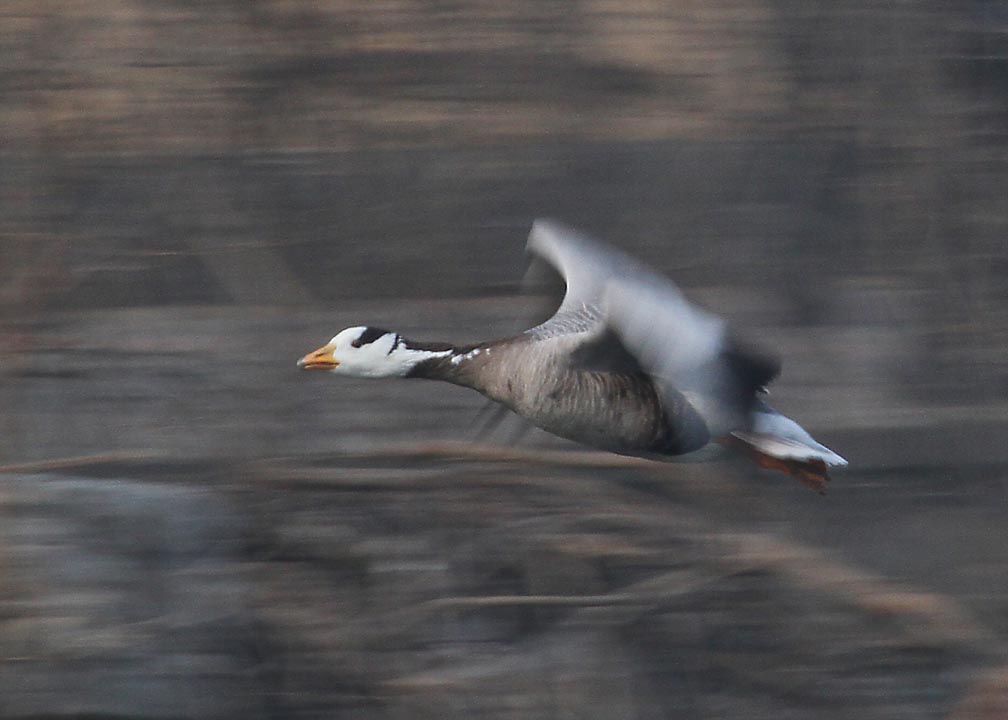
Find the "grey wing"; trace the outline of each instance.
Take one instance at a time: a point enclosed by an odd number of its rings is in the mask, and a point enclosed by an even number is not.
[[[651,272],[640,263],[627,255],[604,245],[576,230],[554,220],[537,219],[533,224],[527,243],[527,250],[545,261],[559,272],[566,284],[566,292],[557,314],[579,311],[584,307],[600,307],[608,283],[612,278],[623,276],[632,276]]]
[[[560,306],[548,320],[528,331],[537,338],[548,338],[560,335],[582,335],[585,342],[601,343],[606,329],[603,303],[607,286],[614,277],[648,271],[642,265],[623,253],[613,250],[577,231],[553,220],[537,219],[533,224],[527,243],[527,251],[554,269],[562,278],[566,287]]]
[[[775,359],[740,348],[731,337],[723,320],[689,303],[671,281],[629,257],[553,220],[536,220],[529,237],[528,248],[554,266],[564,277],[568,288],[557,315],[543,326],[569,315],[589,311],[597,315],[605,332],[595,332],[597,338],[610,331],[669,399],[678,404],[684,399],[702,416],[712,437],[747,426],[756,390],[774,376],[779,368]]]

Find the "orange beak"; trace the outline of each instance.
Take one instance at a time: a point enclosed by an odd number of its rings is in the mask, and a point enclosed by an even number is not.
[[[297,363],[298,367],[307,370],[330,370],[338,366],[339,363],[334,359],[333,355],[335,348],[332,344],[328,344],[302,357]]]

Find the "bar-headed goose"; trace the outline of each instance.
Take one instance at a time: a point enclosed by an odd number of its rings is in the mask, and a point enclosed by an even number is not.
[[[299,367],[359,377],[409,377],[435,379],[473,388],[552,434],[617,453],[668,461],[700,450],[712,443],[737,448],[762,466],[788,472],[820,492],[824,490],[828,465],[847,465],[844,459],[813,439],[803,428],[756,397],[780,369],[777,359],[739,344],[721,319],[690,304],[670,281],[627,256],[555,221],[535,221],[527,249],[554,267],[566,281],[566,293],[558,310],[549,320],[514,337],[461,347],[443,343],[412,342],[396,333],[372,327],[352,327],[339,332],[329,343],[299,360]]]

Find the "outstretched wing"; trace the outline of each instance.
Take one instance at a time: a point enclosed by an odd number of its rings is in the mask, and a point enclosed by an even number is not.
[[[619,251],[606,246],[554,220],[536,220],[530,233],[528,249],[551,264],[566,279],[566,294],[555,316],[541,326],[545,329],[570,323],[575,318],[593,317],[601,329],[594,334],[600,343],[609,332],[676,405],[684,398],[702,416],[712,437],[746,426],[756,390],[778,373],[777,360],[742,348],[732,340],[722,319],[689,303],[671,281]]]

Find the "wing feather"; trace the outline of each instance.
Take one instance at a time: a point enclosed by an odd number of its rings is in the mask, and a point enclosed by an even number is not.
[[[612,249],[554,220],[536,220],[529,236],[528,249],[552,265],[565,278],[566,294],[555,316],[541,326],[567,322],[571,316],[594,316],[602,327],[593,334],[597,339],[609,331],[670,399],[685,398],[705,420],[712,435],[716,436],[747,425],[755,390],[776,374],[777,360],[741,351],[728,334],[724,320],[689,303],[671,281],[618,250]]]

